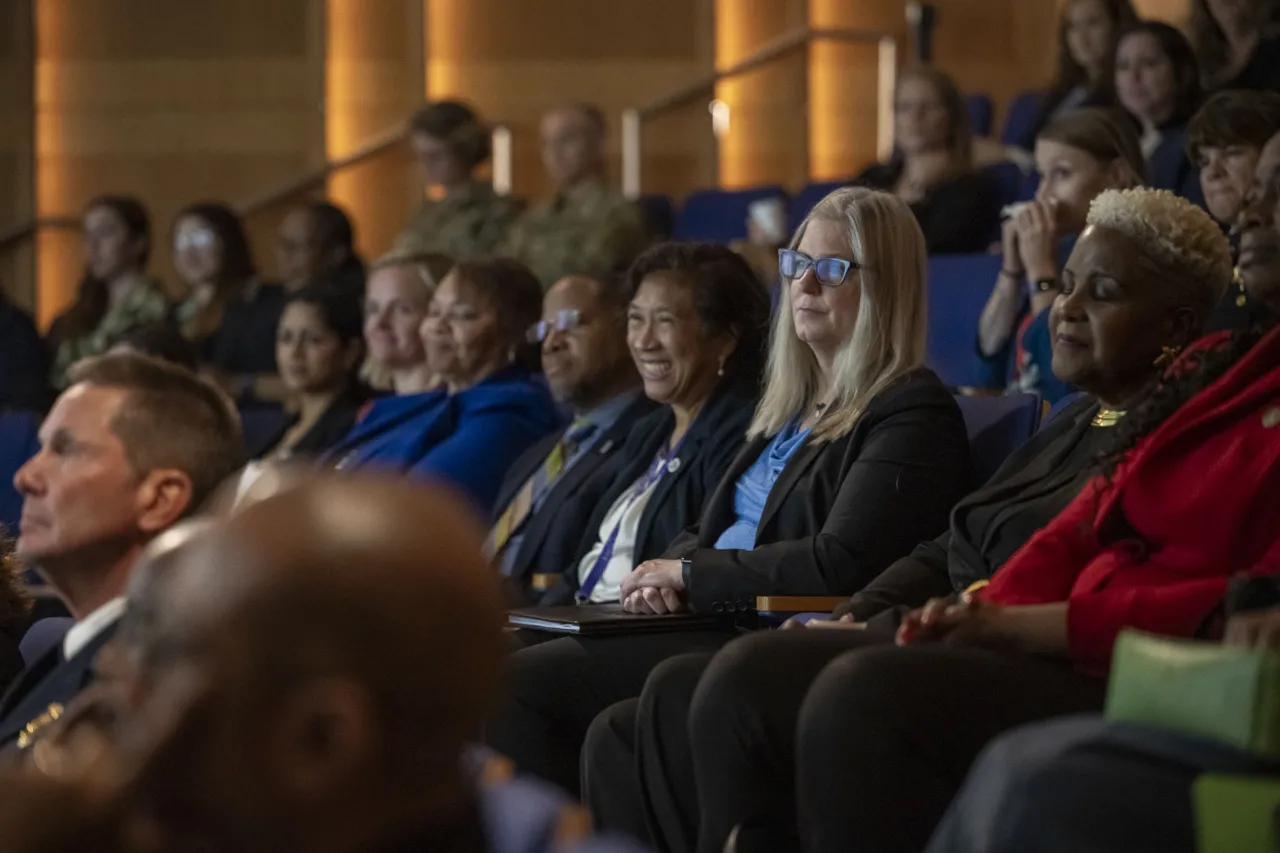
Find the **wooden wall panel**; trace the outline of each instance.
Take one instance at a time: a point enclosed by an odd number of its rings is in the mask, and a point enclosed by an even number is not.
[[[425,102],[423,0],[382,0],[376,4],[361,0],[328,0],[326,111],[327,154],[331,160],[346,155],[388,129],[406,123],[411,112]],[[366,257],[373,257],[387,250],[422,194],[421,179],[404,144],[359,165],[334,174],[327,183],[330,200],[345,208],[356,224],[357,246]]]
[[[37,205],[42,216],[76,214],[94,194],[127,191],[142,198],[151,210],[155,235],[153,271],[170,281],[167,238],[173,213],[184,204],[209,198],[236,203],[324,162],[324,0],[220,0],[213,15],[207,5],[166,0],[41,0],[36,6]],[[50,233],[40,238],[39,315],[45,323],[71,298],[81,267],[75,235]],[[266,211],[249,222],[256,257],[267,276],[273,271],[270,250],[280,211]]]
[[[578,101],[598,104],[609,119],[609,180],[619,182],[619,119],[622,111],[661,96],[709,71],[714,67],[713,0],[487,0],[427,0],[427,90],[431,98],[460,97],[473,102],[488,120],[510,125],[515,138],[514,189],[518,195],[539,196],[550,190],[542,173],[538,151],[538,119],[544,111],[559,104]],[[714,147],[704,103],[700,113],[691,107],[666,118],[645,133],[645,189],[670,189],[714,182]]]
[[[34,36],[28,0],[0,0],[0,232],[30,220],[34,214],[33,155],[33,56]],[[34,251],[30,241],[0,251],[0,286],[19,304],[29,307],[34,303]]]

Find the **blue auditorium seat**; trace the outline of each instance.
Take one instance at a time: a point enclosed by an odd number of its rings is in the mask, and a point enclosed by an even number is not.
[[[682,240],[694,240],[724,243],[747,238],[746,223],[749,205],[758,199],[774,197],[786,199],[786,192],[780,186],[765,186],[744,190],[735,191],[721,190],[703,190],[694,192],[687,197],[676,219],[673,237]]]
[[[675,214],[674,204],[670,196],[658,194],[642,195],[636,202],[642,213],[648,235],[654,240],[665,240],[670,238],[674,232]]]
[[[1002,396],[960,396],[956,398],[965,421],[975,467],[975,484],[986,483],[1008,456],[1031,437],[1039,427],[1042,413],[1042,401],[1038,394],[1014,394]]]
[[[8,531],[15,531],[21,514],[22,499],[13,485],[13,479],[18,469],[39,451],[38,432],[41,420],[37,413],[14,411],[0,413],[0,524]]]
[[[975,254],[971,255],[940,255],[929,258],[928,283],[928,327],[926,361],[945,383],[953,387],[979,385],[977,342],[978,320],[995,283],[1003,259],[998,255]]]
[[[1003,126],[1000,140],[1003,145],[1024,146],[1029,147],[1034,140],[1030,138],[1033,126],[1039,114],[1042,92],[1029,90],[1018,94],[1009,105]]]
[[[804,218],[815,205],[833,191],[849,184],[851,181],[829,181],[811,183],[802,188],[791,200],[788,212],[788,229],[793,234]]]
[[[966,102],[972,134],[985,137],[990,135],[993,127],[993,104],[990,96],[983,94],[971,94],[966,97]]]

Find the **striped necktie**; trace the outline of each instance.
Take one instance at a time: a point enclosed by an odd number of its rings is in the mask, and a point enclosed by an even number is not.
[[[598,429],[596,425],[583,419],[577,419],[569,428],[548,454],[543,463],[526,481],[499,517],[486,539],[486,554],[492,557],[499,555],[512,536],[517,533],[532,513],[534,508],[562,474],[568,461],[573,458],[579,447],[593,436]]]

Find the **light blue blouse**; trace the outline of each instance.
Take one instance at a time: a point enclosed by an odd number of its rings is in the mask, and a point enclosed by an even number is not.
[[[809,429],[799,430],[797,422],[791,422],[774,437],[751,466],[745,471],[736,484],[734,503],[736,519],[719,537],[713,547],[718,550],[754,550],[758,526],[770,491],[791,457],[803,444],[809,434]]]

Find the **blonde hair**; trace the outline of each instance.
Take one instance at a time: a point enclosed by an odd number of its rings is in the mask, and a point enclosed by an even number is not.
[[[1124,235],[1137,244],[1142,255],[1179,296],[1194,304],[1204,317],[1229,286],[1233,275],[1232,253],[1228,239],[1219,226],[1206,211],[1169,191],[1161,189],[1134,188],[1123,190],[1106,190],[1093,200],[1086,221],[1088,226],[1112,230]]]
[[[926,327],[926,253],[924,235],[908,206],[893,194],[856,187],[838,189],[818,203],[799,226],[788,247],[796,249],[812,221],[835,222],[846,227],[853,257],[863,269],[852,271],[841,287],[859,288],[859,308],[853,330],[835,358],[829,382],[829,405],[810,435],[813,441],[828,441],[851,433],[870,401],[892,383],[924,363]],[[765,389],[748,433],[750,438],[772,436],[813,407],[819,383],[819,365],[811,349],[796,335],[790,288],[784,280],[770,343]]]
[[[455,265],[453,259],[443,253],[422,251],[411,245],[404,245],[393,249],[376,259],[368,268],[368,276],[382,269],[407,268],[415,272],[425,288],[428,301],[432,298],[441,281],[445,278]],[[360,378],[370,386],[378,390],[392,390],[393,386],[389,369],[377,359],[367,356],[359,371]]]

